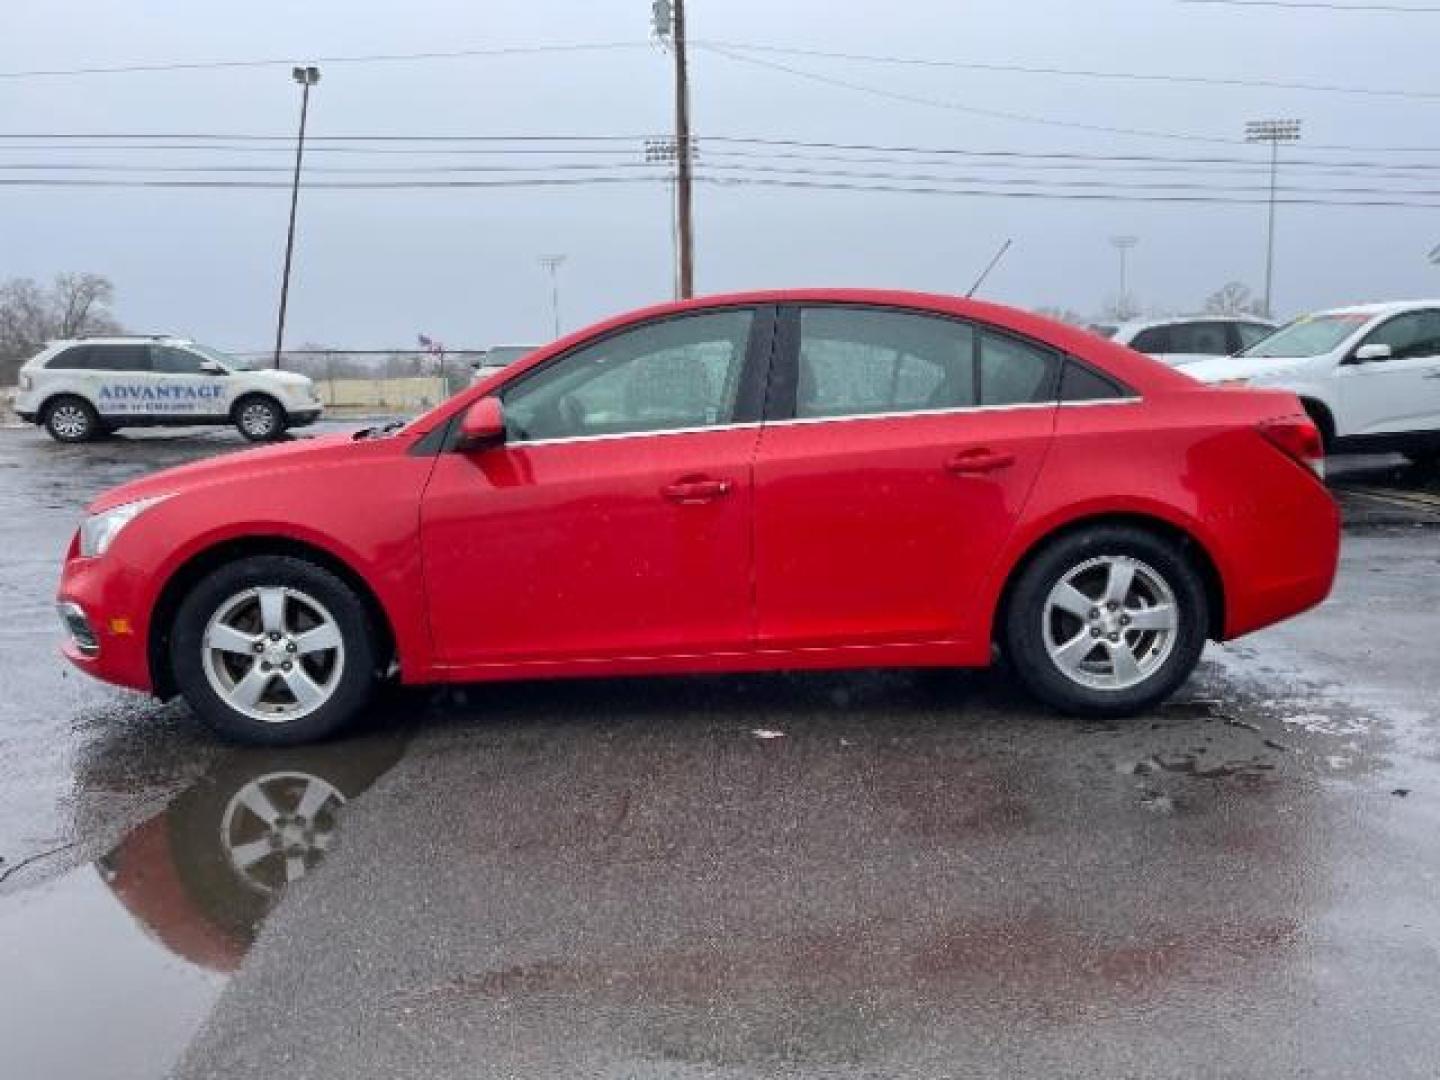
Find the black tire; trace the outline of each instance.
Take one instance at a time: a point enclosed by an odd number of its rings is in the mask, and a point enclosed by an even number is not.
[[[256,745],[281,746],[312,742],[333,734],[351,722],[370,701],[377,681],[375,631],[366,605],[350,586],[331,572],[303,559],[287,556],[256,556],[225,565],[199,582],[179,605],[171,636],[171,665],[180,694],[200,718],[223,736],[234,741]],[[308,602],[320,605],[339,631],[341,650],[322,656],[340,667],[325,688],[326,698],[312,710],[295,715],[252,716],[234,706],[217,691],[212,657],[205,655],[204,638],[209,620],[248,589],[290,589],[303,610]],[[273,681],[266,685],[273,696],[288,696]],[[276,656],[274,680],[281,680],[278,661],[285,658]],[[238,653],[229,658],[243,667]]]
[[[1335,454],[1335,444],[1336,438],[1334,422],[1328,409],[1318,402],[1307,399],[1302,399],[1302,406],[1306,413],[1315,424],[1321,436],[1323,453],[1327,456]]]
[[[82,443],[98,437],[101,432],[101,423],[95,409],[84,399],[74,395],[62,395],[47,402],[44,408],[43,425],[52,438],[63,443]]]
[[[1100,525],[1073,532],[1046,545],[1026,564],[1010,591],[1001,632],[1006,655],[1026,689],[1041,701],[1069,715],[1122,716],[1141,712],[1170,696],[1189,676],[1197,664],[1208,635],[1209,608],[1204,580],[1182,547],[1144,529],[1116,525]],[[1064,672],[1046,648],[1047,620],[1073,618],[1080,632],[1109,637],[1098,624],[1087,631],[1082,617],[1046,610],[1051,591],[1077,569],[1092,561],[1118,557],[1136,561],[1168,588],[1174,599],[1176,623],[1168,653],[1156,644],[1154,665],[1137,684],[1112,689],[1086,685]],[[1117,629],[1122,642],[1146,662],[1147,639],[1136,631]],[[1097,642],[1102,669],[1110,649],[1102,639]],[[1108,618],[1101,604],[1084,618]],[[1110,614],[1118,620],[1126,608]],[[1068,632],[1056,636],[1071,640]]]
[[[279,402],[265,394],[251,393],[237,401],[232,411],[232,420],[237,429],[248,441],[257,442],[275,441],[283,435],[287,426],[287,416]]]

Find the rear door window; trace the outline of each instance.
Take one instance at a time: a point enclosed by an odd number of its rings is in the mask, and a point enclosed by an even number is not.
[[[806,308],[800,311],[800,336],[795,417],[805,419],[971,407],[977,403],[975,329],[966,323],[908,312],[835,306]]]
[[[61,370],[72,371],[93,369],[93,346],[73,346],[62,351],[50,359],[45,365],[47,370]]]

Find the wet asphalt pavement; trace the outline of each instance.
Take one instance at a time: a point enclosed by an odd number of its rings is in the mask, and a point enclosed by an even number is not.
[[[533,684],[394,695],[352,739],[284,752],[219,747],[184,711],[89,683],[57,658],[51,600],[60,558],[82,505],[100,489],[159,467],[238,447],[234,436],[163,434],[67,449],[30,430],[0,430],[0,552],[0,1075],[22,1077],[748,1077],[759,1076],[1432,1077],[1440,1073],[1440,665],[1440,477],[1375,459],[1345,463],[1337,478],[1348,526],[1336,595],[1314,614],[1210,652],[1178,700],[1149,716],[1119,723],[1074,722],[1034,708],[999,674],[876,673]]]

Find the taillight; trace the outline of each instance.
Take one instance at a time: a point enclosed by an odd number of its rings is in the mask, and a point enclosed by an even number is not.
[[[1319,478],[1324,479],[1324,446],[1320,431],[1308,416],[1288,416],[1262,421],[1259,425],[1259,431],[1274,445],[1298,463],[1311,470]]]

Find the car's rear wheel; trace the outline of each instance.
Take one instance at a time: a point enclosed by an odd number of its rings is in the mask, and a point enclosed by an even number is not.
[[[286,418],[284,411],[274,399],[262,394],[252,394],[241,399],[235,406],[234,417],[235,426],[246,439],[253,442],[261,442],[277,439],[285,432]]]
[[[178,689],[199,716],[222,734],[237,741],[269,745],[289,745],[326,737],[351,721],[370,699],[376,681],[374,631],[364,603],[351,587],[329,571],[305,560],[286,556],[257,556],[226,565],[200,582],[180,604],[171,638],[171,660]]]
[[[98,436],[101,429],[99,418],[93,407],[82,398],[70,395],[54,399],[46,405],[43,423],[48,433],[58,441],[66,443],[82,443]]]
[[[1192,673],[1206,641],[1209,619],[1205,582],[1180,546],[1142,529],[1123,526],[1097,526],[1066,535],[1040,551],[1021,572],[1010,595],[1002,631],[1007,655],[1026,687],[1041,700],[1069,714],[1124,715],[1146,709],[1170,695]]]

